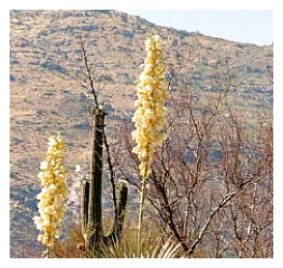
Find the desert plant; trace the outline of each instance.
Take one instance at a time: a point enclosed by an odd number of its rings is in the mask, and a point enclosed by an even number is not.
[[[272,189],[273,185],[272,174],[273,157],[272,128],[269,124],[271,118],[263,117],[258,120],[248,121],[249,111],[232,109],[231,100],[233,100],[229,91],[233,82],[231,78],[228,59],[222,71],[226,78],[215,82],[221,90],[204,98],[199,90],[179,80],[178,73],[171,82],[172,88],[179,88],[172,94],[170,106],[168,137],[159,151],[155,153],[153,162],[151,166],[152,171],[147,180],[149,188],[147,192],[147,199],[157,213],[151,212],[159,220],[161,228],[179,241],[188,257],[263,257],[272,256],[272,206]],[[125,125],[122,143],[128,156],[119,161],[121,173],[124,177],[129,178],[129,182],[140,190],[139,180],[136,180],[139,160],[132,152],[133,143],[129,134],[129,128]]]
[[[171,238],[165,240],[161,237],[156,239],[153,243],[142,241],[142,245],[141,249],[139,243],[128,243],[131,241],[125,240],[119,242],[119,243],[107,247],[102,245],[102,254],[104,258],[178,258],[182,257],[182,252],[180,243]]]
[[[165,72],[166,68],[163,61],[164,53],[161,39],[158,35],[154,35],[146,40],[146,47],[147,55],[143,67],[143,72],[141,73],[137,87],[137,91],[138,99],[135,103],[136,109],[133,119],[136,129],[132,134],[137,144],[137,145],[133,150],[137,155],[140,162],[139,169],[142,180],[139,218],[138,237],[138,242],[141,246],[141,241],[144,205],[146,194],[146,180],[151,171],[151,164],[153,160],[153,155],[155,151],[155,146],[162,143],[166,136],[164,132],[164,128],[168,111],[165,104],[169,96],[167,87],[165,84]]]
[[[43,245],[47,246],[47,256],[49,256],[49,250],[54,247],[55,242],[59,235],[59,226],[64,216],[65,210],[64,202],[67,195],[67,187],[66,183],[67,171],[64,166],[64,144],[60,133],[50,137],[48,143],[49,147],[46,156],[46,160],[42,162],[40,166],[41,170],[38,176],[41,180],[42,191],[37,197],[40,201],[38,205],[40,216],[33,217],[38,230],[44,232],[38,236],[38,240],[42,242]]]
[[[177,242],[176,239],[163,237],[164,236],[156,224],[155,219],[149,218],[144,220],[144,229],[147,235],[142,238],[143,250],[140,256],[138,253],[139,247],[136,238],[137,230],[136,221],[128,213],[123,226],[123,237],[115,243],[108,244],[104,243],[101,244],[100,253],[100,257],[105,258],[135,258],[139,257],[146,258],[176,258],[185,257],[181,249],[180,243]],[[81,230],[81,226],[76,223],[71,224],[66,227],[67,234],[65,238],[57,241],[55,245],[56,258],[85,258],[84,245],[84,239]],[[103,221],[103,227],[109,228],[113,223],[113,219],[105,217]]]
[[[88,82],[94,98],[93,121],[94,130],[93,139],[93,143],[90,175],[89,179],[82,182],[81,212],[82,216],[82,232],[85,242],[84,249],[87,257],[101,257],[100,249],[103,244],[108,244],[115,243],[119,239],[121,235],[125,209],[127,201],[127,186],[125,182],[122,182],[118,185],[120,198],[119,199],[119,204],[117,204],[116,191],[116,186],[114,180],[113,168],[111,162],[109,146],[107,142],[107,138],[105,131],[104,119],[106,114],[99,104],[92,70],[89,64],[84,42],[85,41],[81,40],[81,45]],[[104,236],[102,218],[102,183],[103,161],[103,151],[104,147],[107,153],[107,160],[110,171],[113,197],[114,211],[114,222],[112,227],[107,235]]]

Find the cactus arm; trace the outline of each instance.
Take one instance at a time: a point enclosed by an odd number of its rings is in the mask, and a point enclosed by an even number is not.
[[[122,228],[124,220],[126,207],[128,194],[128,189],[127,184],[125,181],[121,181],[117,186],[118,187],[119,195],[119,200],[117,212],[117,216],[115,219],[111,229],[110,229],[109,233],[106,237],[105,235],[104,241],[106,244],[115,243],[120,239],[122,231]]]
[[[124,221],[126,206],[127,202],[128,192],[127,184],[123,181],[119,183],[119,202],[117,214],[117,220],[115,224],[116,229],[115,232],[116,237],[119,239],[121,235],[122,231],[122,226]]]
[[[88,220],[88,215],[89,197],[89,187],[90,185],[88,181],[84,180],[83,182],[82,180],[81,191],[81,206],[82,224],[82,229],[84,237],[87,230]]]

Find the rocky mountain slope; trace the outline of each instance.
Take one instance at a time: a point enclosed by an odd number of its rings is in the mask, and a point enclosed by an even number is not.
[[[156,25],[141,18],[116,11],[103,10],[93,11],[11,11],[10,31],[10,148],[11,170],[10,174],[11,196],[11,257],[25,257],[26,248],[35,245],[35,232],[32,219],[36,212],[36,201],[35,196],[39,190],[39,183],[36,177],[47,146],[47,138],[57,129],[62,130],[66,139],[68,164],[72,184],[78,179],[73,171],[76,164],[84,165],[90,150],[89,138],[91,125],[89,112],[92,102],[88,97],[89,93],[84,83],[85,79],[80,37],[82,36],[86,43],[86,48],[95,73],[97,90],[101,101],[106,106],[112,126],[121,121],[129,121],[132,114],[135,95],[135,81],[138,77],[139,67],[145,55],[144,39],[151,34],[158,34],[164,39],[168,57],[167,61],[178,71],[178,78],[192,87],[196,87],[203,100],[213,97],[220,90],[213,81],[223,78],[222,72],[226,69],[228,60],[232,82],[230,89],[235,109],[246,114],[248,120],[251,124],[256,113],[272,114],[273,89],[272,85],[273,47],[240,43],[206,36],[196,32],[179,31],[175,29]]]

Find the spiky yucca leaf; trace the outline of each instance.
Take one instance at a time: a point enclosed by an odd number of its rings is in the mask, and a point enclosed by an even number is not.
[[[161,237],[152,244],[143,241],[142,252],[140,252],[139,243],[129,243],[129,241],[122,241],[118,243],[111,246],[102,246],[102,253],[104,258],[179,258],[182,256],[181,245],[173,239],[169,238],[165,243]]]

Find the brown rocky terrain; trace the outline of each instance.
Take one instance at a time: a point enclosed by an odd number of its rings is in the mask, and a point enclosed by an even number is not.
[[[36,213],[36,195],[39,190],[39,183],[36,177],[47,146],[47,139],[55,130],[62,130],[66,140],[67,154],[67,166],[70,171],[70,184],[74,183],[79,177],[74,173],[75,165],[79,164],[86,169],[86,161],[90,151],[91,117],[90,113],[92,104],[86,84],[82,53],[80,45],[80,35],[86,42],[86,48],[96,76],[96,85],[101,103],[103,103],[108,113],[108,125],[114,128],[120,122],[129,122],[132,115],[135,96],[135,81],[138,77],[140,65],[145,55],[144,39],[151,34],[158,34],[164,39],[168,56],[167,60],[175,70],[179,69],[178,78],[199,90],[199,96],[205,101],[216,96],[220,89],[213,81],[223,78],[222,74],[227,66],[228,59],[232,82],[230,90],[234,110],[244,114],[248,125],[252,125],[257,115],[262,113],[272,119],[273,84],[272,86],[273,46],[260,46],[235,42],[203,35],[201,33],[181,31],[171,28],[158,26],[141,18],[116,11],[100,10],[94,11],[11,11],[10,24],[10,139],[11,231],[11,257],[25,257],[27,248],[37,245],[35,228],[31,219]]]

